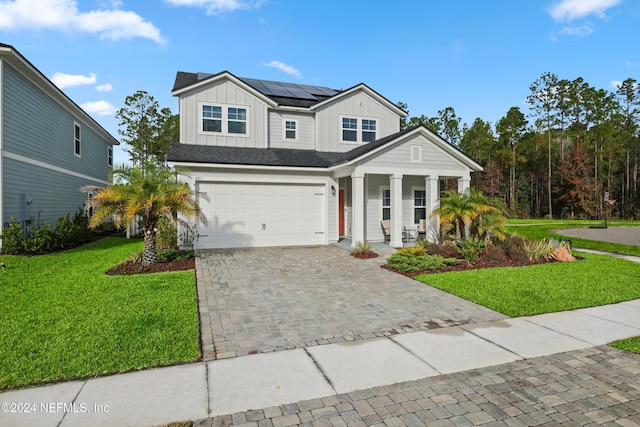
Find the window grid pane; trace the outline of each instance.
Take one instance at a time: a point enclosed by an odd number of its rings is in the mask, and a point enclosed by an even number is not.
[[[342,125],[343,129],[352,129],[357,130],[357,119],[353,118],[343,118],[342,121]]]
[[[228,109],[228,119],[231,120],[246,121],[246,109],[242,108],[238,108],[230,107]]]
[[[221,119],[222,117],[222,108],[218,106],[203,105],[203,118],[214,118]]]

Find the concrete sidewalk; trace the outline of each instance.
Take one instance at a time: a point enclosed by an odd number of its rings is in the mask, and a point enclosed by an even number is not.
[[[0,393],[0,426],[147,426],[187,420],[195,420],[321,398],[398,383],[562,353],[576,351],[602,345],[615,340],[640,335],[640,299],[606,306],[402,334],[357,342],[332,344],[162,368],[35,388]],[[284,425],[301,423],[299,417],[285,418],[278,421]]]

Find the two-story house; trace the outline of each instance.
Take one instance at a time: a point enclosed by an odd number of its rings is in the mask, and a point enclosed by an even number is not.
[[[390,246],[402,247],[403,227],[415,228],[423,218],[434,226],[429,214],[438,205],[440,180],[457,178],[460,191],[468,188],[471,172],[483,170],[480,166],[446,141],[422,126],[400,131],[400,121],[407,113],[363,83],[341,91],[315,86],[242,78],[225,71],[215,74],[178,72],[172,93],[179,98],[180,122],[180,143],[172,145],[168,157],[170,163],[188,171],[187,181],[198,192],[198,201],[209,223],[198,225],[198,248],[216,248],[329,244],[345,237],[357,241],[384,241],[381,220],[390,220]]]
[[[0,228],[14,216],[25,229],[46,222],[53,226],[58,218],[77,212],[86,203],[88,195],[79,191],[83,185],[105,186],[111,184],[110,173],[113,161],[113,146],[120,143],[57,87],[12,46],[0,43]]]

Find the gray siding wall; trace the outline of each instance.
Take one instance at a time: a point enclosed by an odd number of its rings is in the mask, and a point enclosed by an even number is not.
[[[83,185],[105,185],[109,180],[108,151],[110,144],[99,136],[88,124],[55,101],[7,63],[2,61],[2,170],[1,183],[2,209],[1,216],[2,224],[9,222],[12,215],[21,222],[33,218],[33,225],[37,225],[38,218],[53,226],[58,218],[75,213],[87,199],[87,195],[78,190]],[[81,126],[81,157],[74,155],[74,122]],[[66,171],[85,176],[84,178],[17,160],[16,155]],[[30,205],[25,202],[31,200]]]
[[[109,179],[108,152],[109,144],[101,138],[84,122],[50,98],[4,61],[3,71],[2,104],[3,121],[2,125],[3,150],[15,154],[106,181]],[[81,157],[74,156],[74,122],[81,126]],[[8,181],[16,179],[5,171],[3,180]]]
[[[390,135],[399,131],[399,116],[395,113],[362,91],[358,91],[318,110],[316,117],[317,123],[317,146],[319,151],[338,152],[346,152],[363,144],[356,143],[343,143],[341,135],[341,116],[360,118],[373,118],[377,120],[377,139]]]
[[[269,146],[273,148],[307,149],[311,150],[315,149],[315,122],[313,114],[292,113],[272,110],[269,114]],[[297,134],[297,141],[284,140],[284,120],[297,120],[298,125]]]
[[[410,170],[427,175],[435,173],[440,170],[453,171],[457,171],[468,174],[470,169],[430,141],[422,136],[418,136],[400,144],[396,144],[390,149],[377,155],[366,162],[366,166],[383,167],[398,167],[398,170],[406,171]],[[420,161],[412,161],[412,147],[421,147],[421,157]]]
[[[235,84],[229,81],[219,81],[199,90],[180,96],[180,133],[181,143],[192,144],[239,147],[266,148],[267,140],[267,104]],[[247,108],[247,136],[207,133],[202,132],[202,103],[214,105],[231,106],[241,106]]]
[[[3,225],[9,222],[12,215],[20,222],[33,217],[36,226],[40,215],[40,221],[45,221],[53,227],[58,218],[71,214],[71,216],[87,201],[88,195],[79,191],[80,187],[87,185],[105,185],[99,182],[89,180],[25,163],[9,158],[3,158],[3,169],[5,177],[2,190],[4,201]],[[32,200],[31,204],[26,204],[25,200]]]

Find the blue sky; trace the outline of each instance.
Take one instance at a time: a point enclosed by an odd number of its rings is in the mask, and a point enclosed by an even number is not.
[[[116,137],[120,137],[114,111],[122,107],[126,96],[145,89],[163,105],[178,113],[177,99],[170,94],[177,71],[216,73],[225,69],[238,76],[325,86],[341,90],[363,82],[394,102],[406,102],[411,116],[435,116],[438,110],[451,105],[466,124],[480,117],[495,124],[513,105],[528,110],[525,101],[531,83],[547,70],[569,80],[580,77],[595,87],[615,90],[615,83],[630,77],[640,80],[640,2],[633,0],[465,0],[437,1],[409,0],[404,2],[340,0],[137,0],[0,0],[0,42],[12,45]],[[117,148],[114,161],[121,164],[127,157]]]

